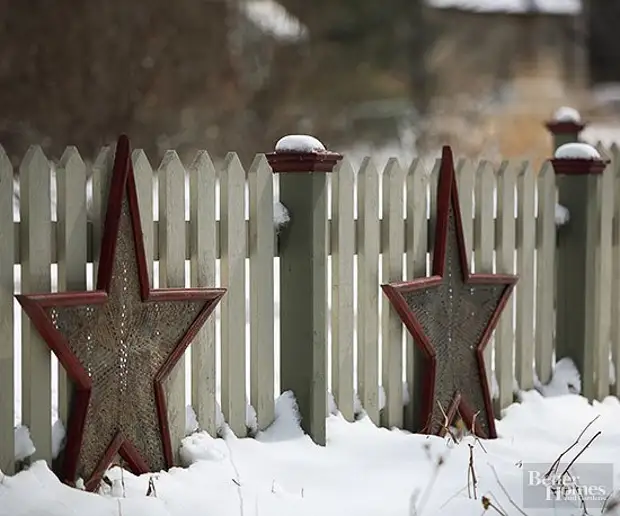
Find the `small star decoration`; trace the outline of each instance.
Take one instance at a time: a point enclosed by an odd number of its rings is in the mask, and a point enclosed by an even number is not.
[[[73,485],[79,476],[84,479],[86,490],[96,490],[106,469],[120,457],[135,474],[164,469],[173,466],[173,455],[169,430],[164,382],[225,293],[224,289],[197,288],[185,289],[150,289],[135,181],[127,136],[120,136],[117,146],[103,233],[96,287],[94,291],[18,295],[17,299],[74,384],[74,390],[62,465],[62,480]]]
[[[470,274],[464,240],[452,153],[449,147],[444,146],[438,185],[435,242],[431,276],[410,281],[381,285],[384,292],[412,336],[418,351],[415,358],[416,378],[415,392],[419,392],[414,403],[415,429],[424,433],[444,435],[452,424],[461,419],[473,434],[481,437],[496,438],[495,422],[483,356],[483,352],[518,279],[514,275]]]

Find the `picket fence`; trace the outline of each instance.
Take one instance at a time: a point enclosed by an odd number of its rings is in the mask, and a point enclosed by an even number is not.
[[[279,395],[277,246],[272,215],[279,182],[263,155],[257,156],[247,171],[233,152],[216,166],[206,152],[200,152],[186,169],[174,151],[169,151],[155,170],[142,150],[132,154],[150,274],[154,286],[225,286],[229,291],[201,339],[190,348],[187,368],[179,367],[168,387],[174,448],[185,434],[185,405],[191,403],[201,427],[215,434],[218,427],[217,406],[236,435],[248,433],[248,403],[255,409],[258,428],[269,426],[274,416],[274,398]],[[14,171],[0,147],[0,443],[0,470],[13,471],[15,413],[21,413],[20,423],[27,426],[37,450],[33,458],[52,461],[52,405],[62,422],[66,422],[70,386],[62,370],[52,376],[55,364],[47,348],[14,301],[14,293],[92,289],[100,240],[106,186],[114,151],[106,147],[88,166],[74,147],[67,148],[59,162],[52,165],[39,146],[32,146],[19,167],[19,213],[14,215]],[[332,367],[331,390],[343,415],[352,421],[361,409],[355,398],[358,385],[365,384],[364,409],[375,422],[391,426],[403,424],[403,410],[412,394],[412,343],[402,331],[403,353],[382,363],[382,337],[391,308],[378,288],[382,281],[423,276],[429,271],[438,162],[403,164],[391,159],[381,172],[368,157],[357,171],[345,158],[330,177],[330,221],[331,291],[335,291],[341,278],[356,275],[354,291],[330,297],[332,328],[329,347]],[[554,361],[554,266],[557,230],[555,223],[556,186],[554,172],[549,162],[536,171],[527,161],[479,162],[457,159],[457,175],[466,244],[471,251],[470,266],[477,272],[516,272],[521,278],[486,354],[488,372],[496,378],[496,409],[511,405],[515,388],[532,389],[536,377],[543,383],[550,380]],[[596,295],[603,314],[593,328],[592,352],[603,364],[612,350],[614,364],[618,366],[620,342],[620,202],[613,201],[620,184],[618,149],[613,147],[607,154],[616,158],[601,177],[600,235],[597,254],[603,266]],[[366,260],[358,271],[355,256],[362,249]],[[610,392],[604,381],[596,395],[602,397]]]

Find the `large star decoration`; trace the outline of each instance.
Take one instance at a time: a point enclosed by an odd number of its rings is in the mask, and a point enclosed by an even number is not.
[[[105,220],[96,287],[95,291],[18,295],[17,300],[75,384],[62,467],[63,481],[72,484],[81,476],[88,490],[98,489],[104,471],[120,456],[135,474],[161,470],[174,465],[168,422],[164,382],[191,342],[225,293],[224,289],[196,288],[150,290],[135,182],[128,138],[122,135],[118,140]]]
[[[483,356],[483,352],[517,281],[517,277],[512,275],[470,274],[468,265],[452,153],[449,147],[443,147],[438,187],[435,241],[431,276],[408,281],[382,285],[384,292],[412,336],[418,351],[415,364],[416,378],[415,430],[425,433],[443,435],[458,417],[476,436],[496,438],[495,422]]]

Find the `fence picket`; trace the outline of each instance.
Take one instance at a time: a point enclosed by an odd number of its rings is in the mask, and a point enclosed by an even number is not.
[[[61,157],[60,164],[56,171],[57,185],[57,231],[58,291],[82,291],[87,289],[86,267],[87,263],[87,228],[86,205],[86,169],[83,161],[75,147],[68,147]],[[67,429],[68,408],[70,404],[71,384],[63,367],[59,365],[58,370],[58,416]]]
[[[141,222],[148,275],[151,287],[154,285],[153,257],[154,253],[154,238],[155,240],[153,217],[154,219],[153,204],[153,189],[154,179],[152,167],[144,151],[140,149],[137,149],[132,152],[132,162],[141,217]],[[162,252],[158,250],[158,256]]]
[[[552,166],[547,161],[539,173],[537,181],[538,189],[538,215],[536,223],[536,315],[535,332],[536,346],[535,355],[536,373],[539,380],[544,384],[548,383],[551,379],[553,367],[554,337],[555,264],[556,244],[555,210],[556,200],[556,193],[555,174]]]
[[[532,168],[529,163],[517,178],[518,207],[517,228],[517,273],[520,278],[516,286],[516,342],[515,351],[516,355],[515,368],[515,373],[518,385],[521,390],[528,390],[533,388],[534,332],[534,263],[535,236],[535,214],[534,210],[535,180]]]
[[[246,246],[244,201],[245,195],[245,173],[237,155],[230,152],[226,158],[220,182],[221,285],[228,289],[222,301],[221,316],[222,327],[221,350],[221,396],[223,413],[232,431],[239,437],[246,436],[246,394],[245,295],[246,282],[245,271]]]
[[[406,247],[407,259],[406,270],[407,280],[424,277],[427,275],[427,257],[428,233],[427,200],[429,177],[421,159],[415,159],[409,169],[406,181],[407,216],[406,225]],[[414,368],[415,344],[410,334],[406,331],[406,373],[407,391],[409,402],[404,410],[404,423],[406,429],[413,429],[414,419],[414,412],[413,401],[415,381],[414,374]]]
[[[15,393],[14,384],[14,323],[13,319],[14,311],[14,270],[13,263],[15,251],[14,246],[13,199],[13,168],[4,150],[0,145],[0,240],[2,244],[0,248],[0,470],[7,474],[12,474],[14,470],[15,447],[14,442],[14,397]]]
[[[274,334],[275,330],[274,319],[275,294],[274,289],[274,261],[275,247],[274,242],[273,175],[264,155],[260,155],[255,158],[248,172],[250,217],[249,221],[250,237],[250,329],[250,375],[251,379],[250,400],[257,413],[257,420],[260,430],[264,429],[274,421]]]
[[[192,287],[211,287],[216,285],[216,255],[217,251],[216,230],[216,171],[208,154],[202,150],[197,155],[190,167],[190,197],[191,251],[190,266]],[[191,348],[192,374],[192,403],[200,427],[215,437],[217,428],[216,383],[217,369],[215,317],[208,318],[204,325],[198,333]]]
[[[108,193],[114,157],[114,148],[110,147],[105,147],[100,150],[93,164],[91,177],[92,187],[92,202],[90,208],[89,218],[92,223],[92,260],[93,264],[92,271],[92,278],[93,288],[96,288],[98,270],[105,213],[107,208]]]
[[[599,401],[609,394],[609,386],[611,314],[613,266],[611,258],[612,253],[613,218],[614,206],[614,167],[611,163],[606,168],[599,180],[598,184],[600,204],[597,221],[596,250],[596,274],[595,287],[596,297],[594,301],[594,331],[592,347],[594,353],[596,380],[594,395]]]
[[[42,293],[51,291],[51,190],[50,186],[51,176],[50,164],[40,147],[31,145],[20,167],[20,224],[21,268],[21,293]],[[52,455],[51,422],[51,353],[47,345],[34,327],[26,314],[22,310],[22,424],[29,427],[32,440],[36,448],[33,460],[45,460],[51,463]]]
[[[159,273],[159,288],[185,288],[185,170],[175,151],[167,151],[158,170],[159,192],[159,244],[160,248]],[[167,407],[170,435],[175,464],[179,464],[180,460],[178,454],[181,441],[185,434],[186,403],[185,396],[185,354],[173,369],[166,382],[166,392],[168,400]]]
[[[459,159],[457,163],[456,170],[458,184],[459,198],[464,237],[465,247],[468,251],[468,262],[471,267],[474,245],[474,221],[475,217],[473,200],[476,186],[476,166],[469,160]]]
[[[498,170],[497,207],[498,240],[497,245],[497,272],[501,274],[515,274],[516,225],[515,216],[515,207],[516,181],[523,165],[504,161]],[[498,324],[495,351],[495,372],[498,387],[497,400],[497,413],[512,403],[513,399],[514,359],[514,329],[513,324],[514,300],[512,296],[507,304]]]
[[[405,175],[397,160],[389,159],[382,176],[383,210],[383,226],[385,234],[382,262],[382,283],[402,281],[403,277],[403,257],[405,249],[404,234],[403,205]],[[403,356],[403,325],[399,316],[392,308],[386,296],[382,296],[382,383],[386,396],[386,401],[382,418],[382,425],[389,427],[401,427],[404,415],[403,408],[402,376]]]
[[[474,234],[475,273],[493,273],[493,260],[495,233],[494,214],[493,209],[495,182],[495,175],[493,167],[489,162],[484,161],[480,163],[476,175],[475,204]],[[493,342],[489,342],[484,351],[484,356],[488,385],[492,386],[493,364]]]
[[[378,340],[379,322],[378,318],[379,288],[380,279],[379,272],[380,238],[379,199],[379,173],[369,158],[365,158],[358,175],[358,291],[358,393],[360,401],[368,416],[375,424],[379,423],[380,404],[379,397],[379,349]]]
[[[331,195],[332,207],[331,240],[332,296],[331,314],[332,348],[332,390],[338,407],[345,420],[354,421],[354,292],[353,288],[354,276],[355,229],[354,214],[354,172],[349,160],[343,160],[333,174]]]
[[[620,382],[618,379],[620,372],[620,149],[615,143],[610,150],[611,157],[613,162],[614,172],[614,208],[613,233],[612,237],[613,246],[611,258],[613,264],[612,275],[612,296],[611,317],[612,321],[611,332],[611,342],[612,364],[614,368],[615,376],[615,380],[611,393],[616,396],[620,396]]]

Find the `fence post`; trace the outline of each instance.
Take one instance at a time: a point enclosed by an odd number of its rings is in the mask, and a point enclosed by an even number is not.
[[[565,357],[571,357],[582,375],[584,360],[583,352],[585,333],[585,298],[578,293],[584,293],[586,278],[586,246],[587,228],[586,224],[588,199],[584,194],[588,180],[588,176],[560,176],[556,172],[556,179],[558,202],[568,210],[570,215],[570,224],[563,227],[557,232],[556,240],[555,295],[555,336],[556,362]],[[571,116],[559,116],[562,107],[546,125],[553,138],[553,152],[564,144],[579,142],[579,136],[585,126],[576,112]]]
[[[588,380],[594,376],[594,364],[586,347],[596,344],[590,341],[592,310],[595,294],[593,290],[595,274],[593,255],[596,251],[596,245],[592,240],[595,234],[599,199],[598,190],[599,175],[604,171],[606,164],[592,147],[574,142],[584,125],[578,122],[563,122],[547,124],[556,138],[556,144],[563,142],[555,151],[555,157],[551,161],[557,179],[559,203],[568,209],[571,221],[558,231],[557,240],[556,297],[556,361],[568,356],[573,360],[583,379],[583,395],[593,399],[593,382]]]
[[[280,199],[290,212],[290,222],[280,233],[279,249],[280,263],[280,292],[281,392],[291,390],[295,395],[300,412],[302,429],[319,445],[326,445],[327,390],[327,258],[328,254],[327,177],[342,156],[335,153],[327,152],[318,140],[294,135],[280,139],[274,152],[266,156],[274,173],[280,173]]]

